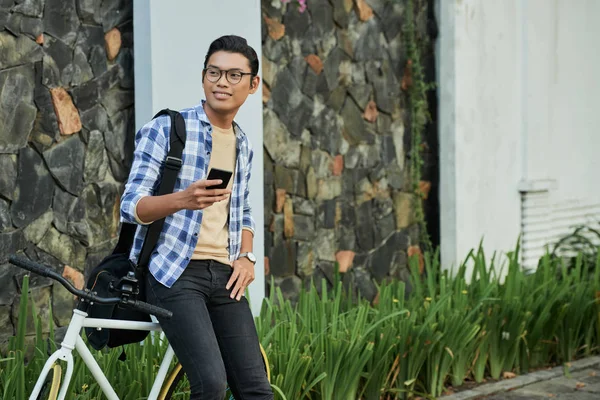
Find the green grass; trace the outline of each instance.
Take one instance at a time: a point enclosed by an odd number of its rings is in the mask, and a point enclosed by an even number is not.
[[[343,289],[341,281],[329,289],[323,281],[302,292],[296,305],[286,301],[278,289],[273,289],[264,303],[256,324],[262,344],[268,354],[277,399],[402,399],[415,397],[432,398],[440,396],[448,386],[459,386],[466,381],[480,382],[484,379],[500,379],[505,371],[521,374],[533,369],[564,364],[575,359],[597,353],[600,337],[600,256],[593,262],[582,254],[571,267],[565,268],[560,258],[545,256],[534,273],[524,273],[518,262],[518,250],[510,254],[504,262],[489,260],[481,248],[469,255],[455,277],[441,271],[436,254],[425,255],[425,275],[419,276],[416,260],[412,260],[411,294],[407,295],[405,283],[397,281],[381,284],[376,305],[355,297]],[[28,280],[24,278],[18,332],[10,341],[9,352],[0,359],[0,395],[4,399],[22,399],[31,390],[48,352],[55,347],[52,341],[46,341],[41,332],[42,322],[28,300]],[[127,361],[118,361],[121,348],[94,353],[118,393],[125,399],[142,399],[148,393],[166,344],[158,340],[126,346]],[[86,399],[101,398],[99,389],[79,359],[76,364],[70,399]],[[27,348],[24,332],[27,313],[33,313],[36,329],[33,352]]]

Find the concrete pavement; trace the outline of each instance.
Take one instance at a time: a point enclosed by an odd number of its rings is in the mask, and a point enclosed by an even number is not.
[[[584,359],[571,363],[567,374],[562,366],[547,370],[539,371],[494,383],[482,385],[472,389],[439,398],[441,400],[533,400],[546,399],[569,400],[600,400],[600,357],[596,356]]]

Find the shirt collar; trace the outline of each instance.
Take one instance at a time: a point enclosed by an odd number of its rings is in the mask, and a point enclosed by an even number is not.
[[[194,108],[198,115],[200,121],[205,125],[211,125],[211,124],[204,110],[203,105],[207,101],[203,99],[199,104],[194,107]],[[235,134],[238,139],[242,139],[245,135],[245,134],[239,125],[234,121],[233,122],[233,126]]]
[[[194,108],[198,115],[199,119],[202,123],[206,125],[210,125],[210,122],[204,110],[203,106],[206,100],[201,100],[201,102],[197,105]]]

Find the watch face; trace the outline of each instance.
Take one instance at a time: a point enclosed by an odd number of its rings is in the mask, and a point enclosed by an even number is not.
[[[246,255],[249,260],[254,263],[256,262],[256,258],[253,253],[248,252]]]

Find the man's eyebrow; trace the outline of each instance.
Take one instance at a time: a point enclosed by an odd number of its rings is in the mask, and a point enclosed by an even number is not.
[[[228,70],[222,70],[224,71],[232,71],[236,70],[238,71],[242,71],[242,68],[239,68],[235,67],[233,68],[232,68]],[[221,68],[217,66],[211,64],[206,66],[208,67],[206,68],[212,68],[210,67],[214,68],[219,69],[221,70]]]

